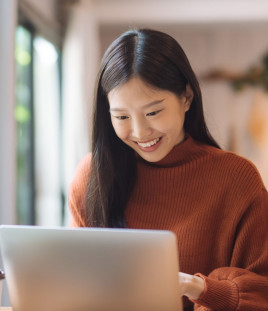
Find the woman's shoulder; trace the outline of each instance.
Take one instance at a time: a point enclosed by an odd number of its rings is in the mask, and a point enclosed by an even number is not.
[[[257,169],[253,162],[251,161],[247,158],[234,152],[226,150],[220,149],[213,147],[209,147],[209,151],[215,159],[222,162],[226,162],[231,167],[241,167],[241,168],[249,170],[249,171],[257,173]]]
[[[70,193],[74,193],[75,192],[76,194],[81,193],[85,193],[88,180],[89,176],[91,161],[92,156],[90,152],[80,160],[75,171],[74,176],[70,185]]]
[[[260,174],[257,168],[254,163],[245,157],[237,154],[237,153],[212,147],[208,148],[210,155],[211,153],[211,158],[215,165],[218,169],[223,171],[235,180],[237,180],[240,182],[254,182],[259,184],[259,186],[264,187],[262,179]]]
[[[74,226],[82,227],[86,226],[85,221],[84,213],[85,213],[85,202],[87,186],[89,175],[91,159],[91,154],[87,154],[86,156],[82,158],[78,164],[75,172],[74,177],[69,187],[68,199],[68,203],[72,216],[71,225]]]
[[[87,178],[89,173],[91,163],[92,155],[91,153],[88,153],[81,159],[77,166],[75,173],[75,178],[83,177],[86,175]]]

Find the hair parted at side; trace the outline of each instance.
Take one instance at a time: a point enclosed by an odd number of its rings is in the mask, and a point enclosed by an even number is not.
[[[127,225],[125,221],[124,212],[136,179],[136,161],[134,151],[117,137],[112,125],[107,94],[114,88],[124,84],[133,77],[138,77],[154,88],[167,90],[181,96],[185,91],[188,83],[192,89],[194,96],[190,109],[186,112],[184,126],[185,130],[196,140],[220,148],[208,131],[204,117],[201,92],[198,81],[183,50],[177,41],[167,34],[154,30],[144,29],[126,31],[109,46],[103,57],[96,83],[93,113],[92,148],[92,159],[86,197],[86,208],[85,212],[87,225],[97,227],[123,227]]]

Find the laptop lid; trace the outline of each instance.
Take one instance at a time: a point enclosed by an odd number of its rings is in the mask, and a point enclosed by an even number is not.
[[[168,231],[116,229],[80,228],[48,228],[33,226],[8,226],[0,225],[1,249],[8,290],[12,306],[14,311],[124,311],[182,311],[178,280],[178,261],[176,235]]]

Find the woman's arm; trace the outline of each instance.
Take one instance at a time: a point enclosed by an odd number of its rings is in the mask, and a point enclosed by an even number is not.
[[[202,276],[205,282],[205,290],[198,300],[191,299],[195,304],[195,310],[201,311],[222,310],[226,310],[230,311],[234,310],[249,311],[264,311],[268,310],[268,277],[256,274],[245,269],[228,267],[224,268],[220,268],[213,271],[208,277]]]
[[[245,212],[238,226],[229,267],[218,268],[213,271],[207,276],[200,274],[196,274],[205,281],[204,291],[197,300],[191,299],[195,304],[195,310],[202,311],[215,310],[219,310],[263,311],[268,310],[268,196],[267,192],[264,188],[255,198],[253,202]]]

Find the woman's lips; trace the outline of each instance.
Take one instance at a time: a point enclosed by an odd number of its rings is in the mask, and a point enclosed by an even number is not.
[[[151,152],[155,150],[159,147],[162,137],[159,137],[150,141],[144,142],[136,142],[136,143],[141,150],[147,152]]]

